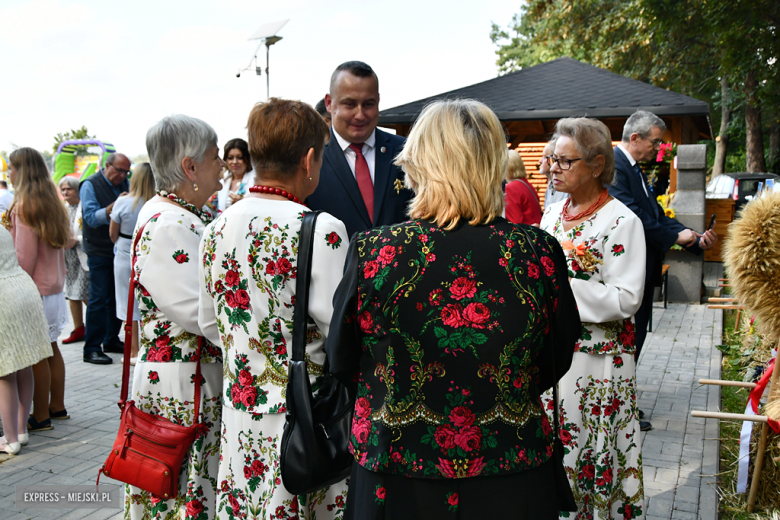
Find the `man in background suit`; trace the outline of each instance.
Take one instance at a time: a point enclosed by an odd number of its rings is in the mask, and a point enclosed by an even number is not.
[[[638,111],[629,117],[624,126],[621,143],[614,148],[616,183],[608,187],[609,193],[630,208],[642,220],[646,244],[646,273],[644,294],[640,308],[635,315],[636,341],[635,359],[638,359],[647,334],[648,321],[652,310],[653,289],[660,280],[664,254],[675,244],[679,244],[692,253],[700,255],[703,250],[711,248],[717,241],[717,234],[711,229],[702,234],[688,228],[676,220],[665,215],[638,163],[652,160],[659,149],[666,126],[660,118],[648,111]],[[641,421],[640,426],[643,432],[648,430],[652,427],[649,422]],[[640,417],[644,416],[640,410]]]
[[[378,226],[407,221],[406,208],[413,194],[404,186],[404,173],[391,162],[404,146],[405,139],[376,129],[379,117],[379,103],[378,78],[370,66],[360,61],[350,61],[339,65],[332,74],[329,93],[325,97],[325,104],[332,118],[331,137],[324,150],[319,185],[313,194],[307,198],[306,203],[310,208],[324,210],[344,222],[350,237],[355,233]]]

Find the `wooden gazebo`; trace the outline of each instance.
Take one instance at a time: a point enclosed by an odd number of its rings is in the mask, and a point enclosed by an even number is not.
[[[381,111],[379,125],[395,129],[399,135],[407,136],[414,121],[426,104],[438,99],[469,98],[479,100],[487,105],[494,111],[505,126],[510,146],[518,150],[523,158],[531,182],[542,197],[545,189],[545,178],[538,172],[537,163],[558,119],[565,117],[584,116],[596,118],[604,122],[611,131],[613,141],[620,141],[625,120],[637,110],[648,110],[661,117],[668,126],[663,140],[680,144],[694,144],[703,139],[711,139],[713,134],[708,103],[611,72],[567,57],[558,59],[469,86]],[[676,170],[672,169],[670,176],[670,190],[676,191]]]

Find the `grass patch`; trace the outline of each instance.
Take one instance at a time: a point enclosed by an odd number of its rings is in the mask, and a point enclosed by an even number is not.
[[[747,494],[737,494],[737,465],[739,450],[739,440],[742,423],[735,421],[720,421],[720,472],[718,485],[721,498],[719,509],[721,520],[735,520],[780,519],[777,511],[761,511],[758,503],[754,514],[747,513]],[[754,341],[759,337],[746,333],[746,329],[750,329],[744,320],[738,332],[734,332],[736,313],[730,310],[725,310],[724,317],[723,345],[717,347],[723,354],[721,378],[725,380],[742,381],[752,381],[757,366],[762,366],[769,358],[767,347],[762,348],[760,341]],[[729,413],[744,413],[749,393],[749,389],[733,387],[721,387],[721,411]],[[758,423],[754,428],[754,439],[762,426]]]

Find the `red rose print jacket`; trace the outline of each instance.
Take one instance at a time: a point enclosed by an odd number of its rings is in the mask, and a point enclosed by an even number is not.
[[[350,447],[357,462],[369,470],[421,478],[459,478],[516,473],[545,463],[551,455],[552,433],[539,396],[553,385],[552,348],[555,352],[557,379],[569,369],[581,322],[567,278],[567,264],[558,241],[540,229],[510,223],[501,218],[488,225],[471,226],[463,222],[450,232],[429,221],[413,221],[359,233],[350,244],[344,276],[334,298],[334,313],[326,346],[331,372],[345,383],[356,384],[357,395]],[[532,236],[541,258],[535,258],[521,227]],[[554,316],[547,316],[546,299],[551,299]],[[555,327],[555,344],[550,340],[550,327]]]

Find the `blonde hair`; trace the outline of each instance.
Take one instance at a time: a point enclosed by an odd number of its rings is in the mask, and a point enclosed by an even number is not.
[[[409,215],[416,219],[430,219],[445,229],[452,230],[463,217],[470,225],[487,224],[502,214],[504,201],[501,185],[507,169],[506,141],[502,127],[496,115],[485,105],[475,100],[461,99],[437,101],[425,107],[413,127],[402,152],[396,158],[394,162],[406,172],[406,184],[416,192],[409,206]]]
[[[130,181],[129,192],[128,196],[134,196],[133,209],[135,210],[139,202],[143,204],[155,195],[155,182],[150,163],[144,162],[137,166],[133,171]]]
[[[31,148],[19,148],[10,154],[9,161],[19,172],[13,201],[8,213],[16,212],[19,219],[33,230],[39,238],[55,249],[62,249],[69,245],[72,237],[70,226],[70,220],[66,209],[60,200],[57,188],[50,175],[42,155],[38,151]]]
[[[506,179],[510,181],[518,179],[523,179],[527,177],[527,175],[524,164],[520,155],[516,150],[508,150],[508,162]]]

